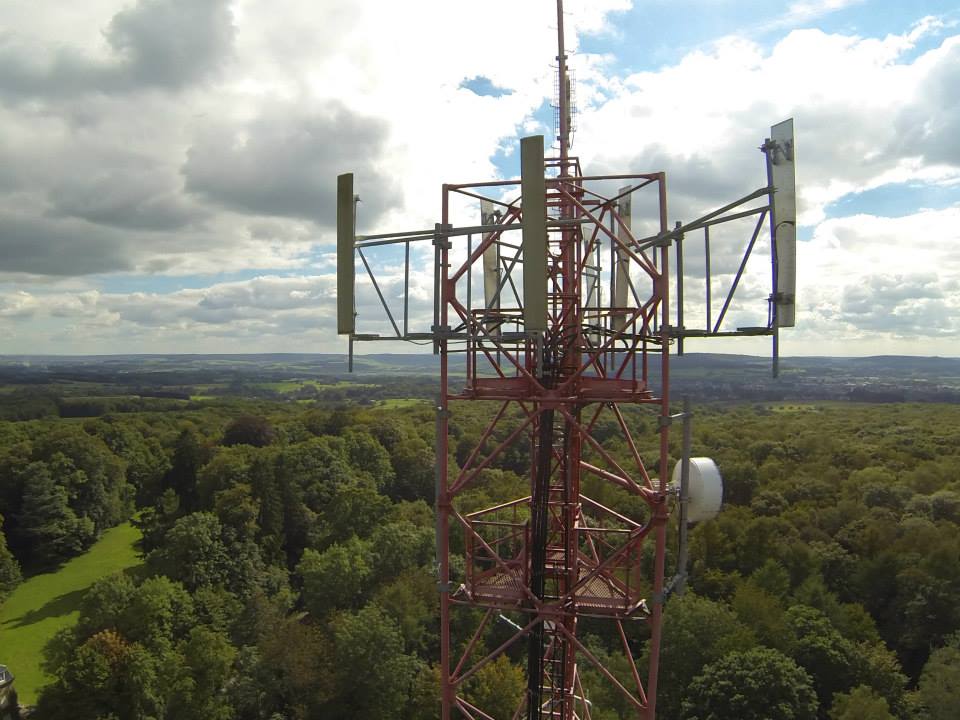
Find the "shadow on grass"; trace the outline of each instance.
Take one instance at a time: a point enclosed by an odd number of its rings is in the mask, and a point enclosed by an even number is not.
[[[81,589],[60,595],[52,599],[40,607],[29,611],[19,617],[8,620],[4,625],[7,629],[19,628],[30,625],[46,619],[65,616],[79,609],[80,603],[87,589]]]
[[[38,608],[29,611],[18,617],[10,619],[3,623],[4,629],[12,629],[28,626],[43,620],[51,618],[62,617],[80,609],[82,601],[89,588],[82,588],[57,596]],[[121,574],[129,576],[135,583],[139,584],[150,575],[144,564],[127,568],[115,574]]]

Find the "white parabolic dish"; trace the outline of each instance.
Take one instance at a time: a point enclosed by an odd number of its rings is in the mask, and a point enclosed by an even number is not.
[[[689,499],[687,513],[688,522],[697,522],[713,518],[719,511],[722,503],[723,493],[723,484],[720,472],[713,460],[705,457],[690,458],[689,482],[688,491]],[[681,479],[682,463],[678,462],[675,467],[672,476],[672,482],[679,488]]]

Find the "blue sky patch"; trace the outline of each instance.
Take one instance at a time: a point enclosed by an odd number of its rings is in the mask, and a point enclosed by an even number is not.
[[[482,96],[500,97],[513,94],[514,90],[497,86],[488,78],[484,76],[478,75],[469,79],[465,79],[460,83],[459,87],[467,89],[476,94]]]
[[[582,37],[580,53],[613,54],[617,60],[616,67],[622,72],[654,71],[665,66],[675,64],[691,51],[726,36],[735,35],[751,39],[769,49],[792,29],[815,27],[829,34],[835,33],[881,38],[888,34],[904,34],[925,16],[938,16],[948,25],[960,21],[956,0],[928,0],[920,10],[915,4],[896,0],[875,0],[855,4],[808,19],[789,20],[786,10],[792,3],[771,3],[767,0],[739,0],[735,2],[718,2],[714,0],[675,0],[671,2],[646,2],[642,9],[626,13],[616,13],[611,15],[614,32]],[[916,48],[904,55],[903,60],[908,61],[939,44],[937,32],[919,41]]]
[[[890,184],[856,193],[849,194],[826,206],[825,210],[827,217],[844,217],[857,214],[867,214],[882,217],[900,217],[916,213],[920,209],[941,210],[960,203],[960,185],[949,186],[912,182]]]
[[[167,294],[185,290],[206,288],[217,284],[250,280],[264,275],[277,276],[292,276],[304,274],[305,269],[284,270],[247,269],[230,273],[176,276],[156,275],[141,276],[135,275],[110,275],[97,277],[101,290],[107,294],[145,293],[150,294]]]

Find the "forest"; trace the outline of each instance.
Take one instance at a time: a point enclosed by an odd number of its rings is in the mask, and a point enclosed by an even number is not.
[[[438,612],[433,511],[434,413],[428,402],[377,403],[213,399],[98,414],[0,422],[0,599],[26,579],[84,553],[110,528],[131,519],[140,532],[140,565],[96,582],[80,599],[79,619],[47,643],[42,664],[52,681],[42,689],[31,717],[47,720],[159,720],[432,719],[437,717]],[[840,403],[706,404],[695,408],[694,453],[715,458],[725,480],[725,505],[718,517],[693,527],[688,590],[666,600],[658,717],[670,719],[953,720],[960,716],[960,435],[960,406],[943,404],[866,404]],[[509,719],[526,686],[520,653],[486,666],[470,680],[469,693],[499,718]],[[518,442],[461,501],[466,511],[527,494],[528,443]],[[469,402],[452,417],[449,463],[455,467],[478,441],[490,408]],[[605,679],[585,668],[584,684],[597,720],[633,717]],[[583,641],[598,657],[609,657],[621,642],[599,626],[583,623]],[[627,418],[655,458],[657,417],[636,408]],[[590,494],[626,514],[636,509],[626,492],[597,483]],[[642,662],[650,639],[645,623],[630,625],[630,649]],[[492,650],[510,629],[492,625],[480,641]],[[672,460],[679,458],[679,431],[672,435]],[[674,565],[674,524],[668,568]],[[610,443],[613,456],[627,451]]]

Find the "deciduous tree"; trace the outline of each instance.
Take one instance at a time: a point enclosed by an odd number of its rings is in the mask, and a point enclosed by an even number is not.
[[[526,684],[524,673],[520,668],[513,664],[507,656],[503,655],[496,659],[479,670],[467,689],[466,694],[469,701],[496,720],[511,720],[524,695]]]
[[[933,652],[924,666],[916,695],[920,706],[925,713],[924,720],[954,720],[960,716],[960,636],[954,636],[952,643]]]
[[[3,516],[0,514],[0,600],[16,586],[21,581],[21,573],[19,564],[7,547],[6,537],[3,531]]]
[[[830,720],[895,720],[886,701],[867,686],[860,686],[847,693],[840,693],[835,696],[829,714]]]
[[[272,443],[275,436],[274,429],[266,418],[256,415],[242,415],[229,423],[226,428],[221,443],[226,446],[241,445],[249,445],[255,447],[264,447]]]
[[[347,612],[339,614],[331,624],[337,663],[338,692],[325,717],[340,720],[399,720],[404,717],[404,711],[410,687],[420,665],[415,657],[404,653],[402,637],[395,621],[374,603],[355,613]]]
[[[818,704],[811,677],[792,660],[776,650],[765,648],[755,648],[744,652],[733,652],[706,666],[692,682],[683,705],[683,719],[688,720],[768,720],[773,717],[779,720],[816,720]]]
[[[756,644],[755,634],[725,605],[690,593],[670,602],[664,615],[663,633],[660,665],[661,669],[658,699],[659,714],[665,717],[679,717],[682,700],[691,680],[699,675],[705,666],[720,659],[731,652],[747,650]]]
[[[319,618],[335,610],[358,607],[363,599],[370,593],[369,581],[372,571],[371,549],[368,542],[353,537],[342,544],[334,544],[321,553],[307,548],[296,570],[303,580],[303,590],[304,602],[313,615]]]

